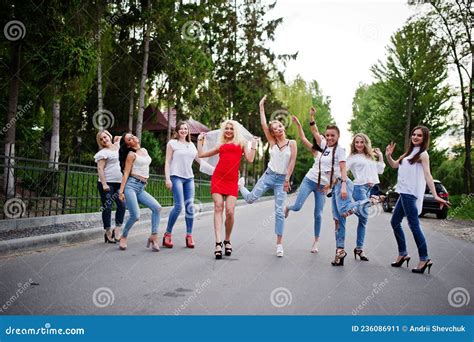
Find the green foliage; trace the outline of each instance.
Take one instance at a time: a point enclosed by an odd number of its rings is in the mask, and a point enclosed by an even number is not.
[[[413,127],[421,124],[427,126],[430,130],[432,143],[449,129],[448,116],[452,110],[450,100],[452,95],[449,89],[445,84],[447,79],[446,54],[445,47],[440,44],[424,21],[418,21],[407,24],[392,36],[390,45],[387,50],[388,54],[386,61],[378,63],[371,68],[377,82],[370,85],[361,84],[356,91],[353,101],[353,117],[350,122],[351,133],[364,132],[371,138],[373,146],[383,149],[392,141],[398,143],[393,157],[400,156],[408,145],[410,133]],[[396,170],[388,168],[381,178],[382,185],[387,186],[393,184],[396,178]],[[438,157],[444,153],[430,150],[433,155],[434,166],[441,163]]]
[[[472,194],[468,195],[462,194],[464,195],[460,195],[450,196],[449,199],[452,205],[448,212],[448,219],[453,218],[465,220],[474,220],[474,199]]]
[[[306,149],[299,138],[296,128],[292,123],[290,115],[296,115],[301,122],[306,136],[312,142],[312,136],[309,124],[309,108],[314,107],[317,109],[316,120],[319,129],[323,132],[326,126],[335,122],[330,113],[330,99],[323,95],[318,83],[314,80],[308,83],[298,75],[295,80],[289,84],[277,83],[274,90],[276,97],[283,105],[284,109],[275,107],[276,104],[270,104],[267,109],[267,113],[278,113],[277,110],[281,110],[284,117],[284,122],[288,128],[287,129],[288,136],[296,140],[298,144],[298,154],[294,172],[294,176],[297,183],[301,182],[304,176],[314,163],[312,152]]]
[[[162,174],[165,171],[161,170],[164,164],[165,159],[165,155],[163,151],[163,145],[156,137],[153,133],[146,131],[142,132],[142,138],[141,145],[146,148],[149,154],[152,159],[152,167],[158,168],[160,169],[158,173]]]

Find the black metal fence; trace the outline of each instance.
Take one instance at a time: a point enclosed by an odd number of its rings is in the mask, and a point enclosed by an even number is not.
[[[2,160],[2,185],[4,190],[0,198],[0,203],[3,209],[0,214],[0,219],[46,216],[78,213],[97,212],[101,206],[99,193],[97,188],[98,176],[96,167],[91,165],[81,165],[72,162],[70,158],[64,161],[53,161],[3,155]],[[173,204],[172,192],[165,188],[164,175],[151,174],[146,190],[155,197],[162,206],[168,206]],[[196,191],[196,200],[202,202],[212,202],[209,180],[196,173],[195,183]]]

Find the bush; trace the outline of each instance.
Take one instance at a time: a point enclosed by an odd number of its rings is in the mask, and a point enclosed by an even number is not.
[[[448,212],[448,217],[453,218],[468,220],[474,220],[474,194],[470,194],[468,195],[458,195],[450,196],[449,199],[452,205]]]

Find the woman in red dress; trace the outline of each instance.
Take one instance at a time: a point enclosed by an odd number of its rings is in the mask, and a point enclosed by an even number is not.
[[[232,246],[230,240],[232,230],[234,222],[234,216],[235,206],[238,195],[238,180],[240,164],[243,153],[248,162],[253,162],[255,156],[256,146],[259,138],[253,137],[251,149],[249,149],[240,131],[240,124],[233,120],[227,120],[221,126],[221,130],[217,146],[209,151],[203,151],[203,147],[205,134],[201,133],[198,137],[198,154],[199,158],[204,158],[219,154],[219,160],[211,179],[211,192],[214,203],[214,225],[216,241],[216,246],[214,252],[216,259],[221,259],[224,247],[226,256],[230,256],[232,252]],[[221,230],[223,218],[224,204],[225,201],[225,238],[223,243],[221,239]]]

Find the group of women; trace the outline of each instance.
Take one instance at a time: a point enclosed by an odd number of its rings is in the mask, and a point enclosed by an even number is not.
[[[245,178],[238,178],[242,155],[249,162],[253,162],[260,138],[245,139],[242,133],[243,128],[237,121],[227,120],[221,126],[217,143],[210,148],[204,149],[206,134],[200,134],[197,139],[197,149],[191,141],[190,130],[186,122],[179,122],[166,149],[165,176],[166,187],[173,192],[174,206],[170,213],[163,239],[162,247],[173,248],[172,230],[180,213],[184,207],[186,230],[185,243],[188,248],[194,248],[195,244],[192,235],[194,212],[194,177],[192,167],[193,162],[206,163],[202,158],[219,157],[217,164],[212,168],[211,193],[214,204],[215,259],[231,255],[233,250],[231,239],[234,222],[235,207],[239,190],[246,203],[253,203],[269,190],[273,189],[275,201],[276,256],[284,256],[283,237],[285,221],[291,211],[299,211],[310,194],[314,194],[314,239],[311,252],[318,253],[323,210],[327,196],[331,198],[333,219],[335,224],[336,251],[332,266],[343,266],[346,255],[345,244],[346,218],[354,213],[358,218],[356,246],[353,255],[363,261],[369,260],[364,251],[364,241],[370,206],[383,202],[383,196],[371,195],[374,185],[379,183],[378,175],[383,173],[385,166],[382,153],[378,148],[373,149],[369,138],[361,132],[353,137],[349,157],[339,144],[340,132],[336,125],[328,125],[323,135],[319,131],[315,121],[316,110],[311,107],[309,124],[313,138],[311,143],[306,137],[302,125],[296,116],[292,117],[303,145],[313,153],[314,162],[302,181],[295,202],[288,205],[286,196],[290,189],[290,180],[296,163],[297,149],[296,141],[287,138],[284,125],[278,120],[267,122],[265,112],[265,96],[260,102],[260,121],[266,139],[269,145],[270,157],[267,168],[250,192],[245,186]],[[135,136],[129,133],[113,138],[107,130],[97,133],[97,140],[100,150],[95,156],[99,175],[98,186],[102,202],[102,214],[105,232],[103,241],[111,243],[118,242],[121,250],[126,250],[129,231],[140,217],[139,202],[152,211],[151,232],[146,245],[154,251],[160,250],[157,236],[161,207],[155,198],[146,192],[151,158]],[[437,195],[430,171],[427,149],[429,145],[429,130],[423,126],[416,126],[412,132],[410,145],[406,152],[396,160],[392,157],[395,147],[393,143],[386,147],[386,155],[389,165],[398,169],[397,191],[401,194],[394,210],[391,223],[398,247],[398,257],[391,265],[397,268],[410,261],[401,224],[402,219],[406,216],[417,245],[420,260],[413,273],[423,273],[433,265],[428,255],[426,240],[418,220],[426,184],[440,205],[450,205]],[[114,201],[117,206],[114,229],[111,228],[111,208]],[[131,214],[120,233],[126,206]],[[224,240],[221,233],[223,223],[225,227]],[[348,176],[349,170],[353,176],[353,181]]]

